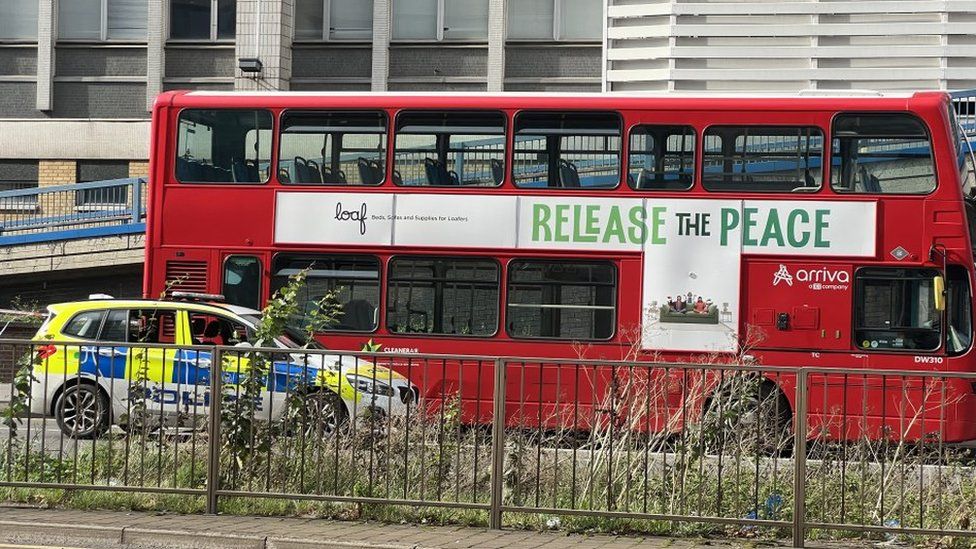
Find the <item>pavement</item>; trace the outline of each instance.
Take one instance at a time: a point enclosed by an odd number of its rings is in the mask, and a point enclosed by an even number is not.
[[[477,527],[386,524],[304,518],[181,515],[138,512],[82,511],[13,506],[0,506],[0,547],[61,547],[96,549],[126,548],[131,549],[166,549],[175,547],[194,549],[228,548],[259,549],[361,548],[372,549],[409,549],[432,548],[459,549],[554,549],[561,548],[584,549],[675,549],[753,547],[785,547],[771,542],[664,538],[508,530],[495,531]]]

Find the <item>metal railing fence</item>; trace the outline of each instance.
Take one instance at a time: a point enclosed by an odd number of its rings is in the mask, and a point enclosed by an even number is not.
[[[143,178],[122,179],[43,187],[34,187],[0,192],[0,246],[41,242],[63,239],[144,232],[147,194],[147,180]]]
[[[745,364],[685,364],[347,352],[198,345],[189,347],[143,343],[36,342],[0,339],[1,359],[18,362],[18,373],[0,394],[0,488],[24,490],[54,489],[173,494],[202,497],[212,514],[224,499],[247,498],[427,507],[484,512],[491,527],[500,529],[506,517],[532,521],[554,516],[579,521],[641,520],[667,530],[690,522],[726,532],[789,536],[797,547],[811,536],[868,534],[976,537],[967,515],[976,499],[973,456],[957,443],[976,439],[976,373],[770,367]]]

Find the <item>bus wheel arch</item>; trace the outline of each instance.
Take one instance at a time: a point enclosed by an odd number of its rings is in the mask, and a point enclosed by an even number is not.
[[[782,388],[781,380],[772,378],[767,374],[754,375],[746,374],[731,377],[715,387],[703,403],[701,422],[704,436],[711,439],[709,446],[722,446],[729,442],[734,442],[747,449],[765,455],[780,454],[792,447],[794,405]]]

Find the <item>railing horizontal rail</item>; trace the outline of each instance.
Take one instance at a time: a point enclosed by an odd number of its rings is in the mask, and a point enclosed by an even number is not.
[[[99,189],[140,184],[146,184],[146,178],[123,178],[125,179],[108,180],[92,182],[65,184],[67,185],[48,186],[6,191],[0,191],[0,199],[16,197],[41,195],[83,190]]]

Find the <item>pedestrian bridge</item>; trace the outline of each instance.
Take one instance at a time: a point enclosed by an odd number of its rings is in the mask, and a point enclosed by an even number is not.
[[[66,270],[100,268],[143,263],[144,253],[147,179],[142,178],[123,179],[24,189],[0,192],[0,276],[38,274]]]

